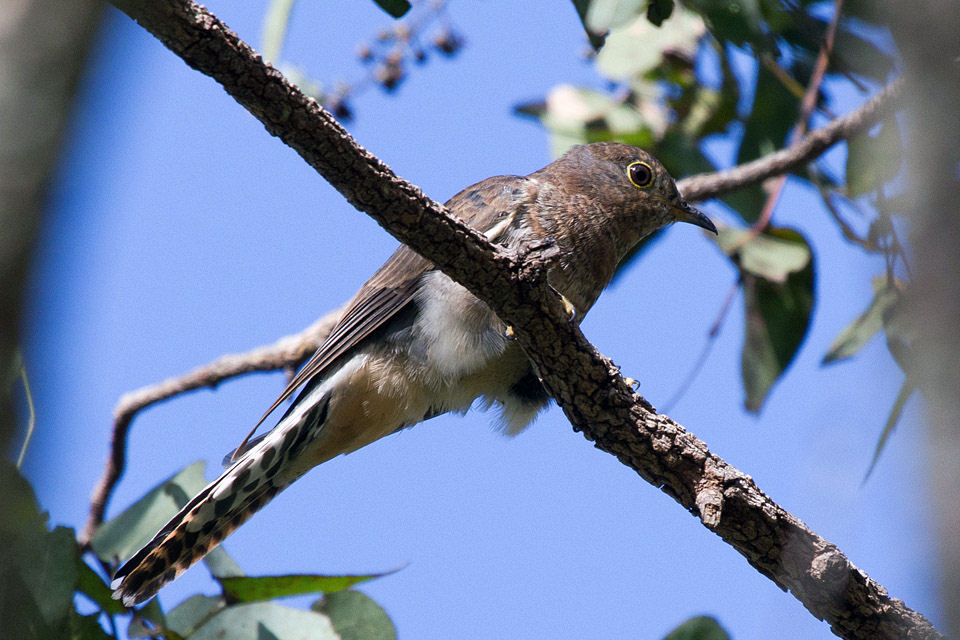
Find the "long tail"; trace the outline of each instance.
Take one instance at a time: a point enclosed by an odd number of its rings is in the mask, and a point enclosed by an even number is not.
[[[307,411],[292,411],[261,441],[240,456],[237,462],[201,491],[184,507],[142,548],[117,570],[111,585],[114,599],[122,600],[126,606],[133,606],[153,597],[162,586],[173,580],[210,551],[293,480],[284,469],[325,422],[328,406],[328,396],[324,396]]]

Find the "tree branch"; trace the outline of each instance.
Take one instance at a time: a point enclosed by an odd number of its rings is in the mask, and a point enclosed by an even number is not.
[[[836,547],[817,535],[760,491],[750,478],[709,452],[707,445],[661,414],[625,384],[616,367],[588,342],[575,324],[566,321],[556,296],[543,280],[543,259],[533,250],[523,258],[507,253],[450,216],[438,205],[358,146],[330,115],[288,82],[211,14],[188,0],[114,0],[117,4],[193,67],[219,80],[226,90],[338,189],[349,201],[485,301],[516,330],[517,340],[538,368],[546,386],[577,430],[674,498],[744,556],[756,568],[783,589],[790,589],[812,614],[829,622],[835,633],[847,638],[940,638],[925,618],[887,595],[886,590],[854,566]],[[798,145],[736,169],[681,181],[681,189],[690,200],[711,197],[798,167],[842,138],[865,129],[890,108],[900,86],[896,82],[857,111],[804,138]],[[174,380],[167,390],[137,392],[154,401],[178,385]],[[114,446],[122,445],[129,419],[115,435]]]

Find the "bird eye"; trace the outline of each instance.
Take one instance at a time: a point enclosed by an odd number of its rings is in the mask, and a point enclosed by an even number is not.
[[[647,163],[640,161],[636,161],[627,166],[628,177],[634,186],[643,189],[649,188],[654,183],[654,173],[652,167]]]

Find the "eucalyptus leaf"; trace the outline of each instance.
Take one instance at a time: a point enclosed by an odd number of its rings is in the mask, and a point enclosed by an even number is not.
[[[624,24],[631,22],[646,9],[647,0],[592,0],[589,4],[586,14],[586,25],[593,32],[600,33],[611,30]]]
[[[374,0],[378,6],[394,18],[400,18],[410,10],[411,6],[410,2],[407,0]]]
[[[69,621],[69,640],[110,640],[114,637],[107,634],[101,626],[99,622],[99,614],[85,615],[81,615],[75,611],[71,611]]]
[[[345,590],[327,594],[323,598],[312,605],[310,609],[328,616],[334,628],[342,640],[394,640],[397,636],[396,629],[386,612],[373,600],[361,592]]]
[[[717,241],[722,251],[733,258],[741,270],[775,283],[785,283],[790,274],[805,269],[811,258],[811,250],[801,235],[793,230],[769,228],[765,233],[755,234],[752,230],[728,228],[724,228],[719,230]]]
[[[706,616],[698,616],[689,619],[676,628],[665,637],[664,640],[729,640],[729,636],[716,619]]]
[[[554,154],[559,156],[572,145],[613,139],[643,147],[649,148],[656,137],[655,129],[663,129],[666,125],[666,115],[658,111],[652,103],[643,115],[631,104],[588,89],[578,89],[569,85],[560,85],[552,90],[547,98],[545,109],[540,117],[542,122],[552,133]]]
[[[32,541],[32,552],[20,560],[29,562],[29,567],[21,565],[21,574],[36,603],[45,622],[52,627],[62,626],[73,607],[73,596],[78,580],[78,551],[73,530],[65,527],[58,527]]]
[[[173,609],[165,616],[166,624],[166,629],[171,630],[180,635],[186,637],[191,634],[220,610],[224,605],[224,598],[196,595],[191,597]]]
[[[864,481],[869,478],[877,463],[879,458],[902,415],[903,410],[906,404],[917,388],[909,376],[908,376],[901,387],[876,445],[872,459],[864,478]]]
[[[851,357],[860,350],[865,343],[883,328],[884,317],[891,308],[900,300],[904,286],[902,282],[882,276],[873,279],[874,294],[869,307],[853,321],[837,336],[824,358],[821,364],[827,364]]]
[[[762,64],[758,66],[753,104],[745,124],[744,132],[737,158],[737,163],[744,163],[777,150],[782,146],[797,117],[799,106],[799,98],[788,90],[772,71]]]
[[[121,614],[126,610],[122,603],[112,598],[111,591],[109,587],[99,575],[88,565],[82,559],[78,558],[78,590],[98,605],[105,612],[112,615]]]
[[[190,640],[221,640],[225,638],[232,640],[262,640],[273,637],[284,640],[339,640],[339,636],[334,629],[328,617],[315,612],[298,610],[271,602],[258,602],[232,606],[225,608],[212,617],[190,636]]]
[[[746,395],[745,406],[751,412],[759,411],[772,386],[780,377],[793,359],[808,330],[814,299],[814,261],[808,245],[798,232],[781,228],[777,233],[783,238],[791,236],[806,248],[809,258],[802,269],[789,272],[784,281],[771,280],[741,268],[746,320],[746,332],[741,361],[741,372]]]
[[[147,494],[115,518],[100,527],[93,538],[91,546],[100,559],[109,562],[128,558],[151,539],[154,534],[194,495],[207,485],[203,473],[205,463],[197,462],[187,467],[172,477],[158,485]]]
[[[606,43],[597,56],[597,67],[602,74],[612,79],[628,79],[648,72],[661,63],[665,50],[692,57],[695,53],[699,40],[707,32],[703,20],[696,14],[679,8],[672,19],[660,27],[653,26],[644,16],[637,17],[628,23],[612,30],[606,39]]]
[[[775,45],[767,30],[758,0],[687,0],[684,4],[689,9],[701,14],[715,37],[722,42],[729,42],[738,46],[751,45],[756,51],[775,52]]]
[[[223,578],[220,582],[224,592],[237,601],[249,602],[310,593],[331,593],[346,589],[356,584],[394,573],[394,570],[381,573],[354,575],[328,575],[302,574],[271,576]]]
[[[850,197],[856,197],[878,189],[884,183],[892,179],[899,172],[901,164],[902,142],[898,124],[895,118],[889,118],[883,121],[879,132],[875,137],[865,134],[849,139],[847,145],[846,179],[847,185],[847,192]]]

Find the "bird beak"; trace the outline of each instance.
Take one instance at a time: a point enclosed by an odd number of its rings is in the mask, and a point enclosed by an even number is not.
[[[681,199],[679,203],[672,206],[677,221],[690,223],[700,227],[717,235],[718,231],[713,222],[704,214]]]

